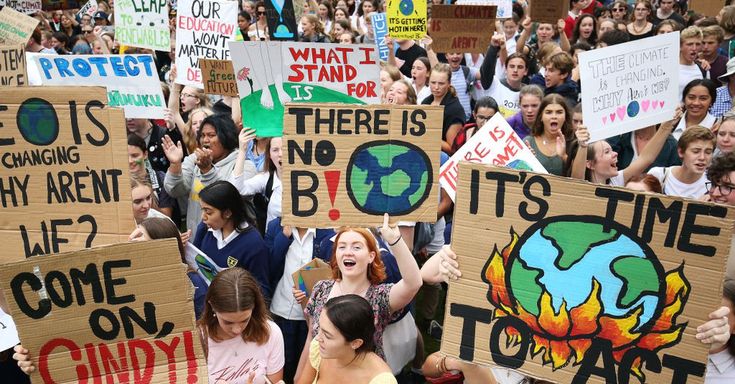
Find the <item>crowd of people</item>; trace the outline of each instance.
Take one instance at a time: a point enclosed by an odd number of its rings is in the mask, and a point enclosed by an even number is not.
[[[428,338],[441,331],[439,302],[449,280],[461,278],[460,263],[451,248],[452,199],[442,191],[435,223],[392,222],[387,213],[381,228],[302,228],[281,225],[282,173],[282,138],[256,137],[254,127],[242,127],[243,113],[237,99],[207,95],[197,87],[177,85],[174,52],[157,52],[118,44],[114,34],[114,3],[100,0],[95,15],[78,15],[75,8],[35,14],[40,22],[27,45],[27,51],[64,55],[87,54],[152,53],[168,103],[165,120],[126,119],[133,216],[138,226],[130,236],[130,241],[177,237],[183,261],[187,241],[201,250],[221,269],[209,286],[192,268],[187,273],[195,287],[194,307],[207,360],[210,383],[309,383],[343,381],[373,384],[403,382],[462,383],[543,383],[511,370],[478,366],[427,349]],[[639,190],[735,206],[735,42],[735,6],[724,1],[717,16],[705,16],[689,10],[687,0],[569,0],[569,15],[553,24],[535,22],[527,12],[530,0],[514,0],[512,17],[496,21],[496,31],[485,53],[435,52],[429,35],[420,40],[386,39],[389,56],[380,69],[380,101],[386,104],[443,106],[441,150],[445,161],[497,113],[502,115],[550,174]],[[676,31],[680,31],[679,81],[680,105],[669,121],[593,143],[582,116],[579,53]],[[385,11],[385,0],[308,0],[299,19],[298,42],[375,44],[372,13]],[[710,346],[706,383],[735,383],[735,291],[735,257],[729,257],[721,308],[711,308],[710,321],[696,325],[696,338]],[[270,40],[265,3],[241,0],[237,38],[254,41]],[[292,273],[316,257],[331,265],[332,279],[318,282],[309,297],[293,280]],[[33,372],[32,352],[18,345],[13,356],[23,372]],[[171,9],[171,32],[175,42],[176,9]],[[252,370],[237,369],[250,361],[257,362]],[[19,383],[28,378],[14,376]]]

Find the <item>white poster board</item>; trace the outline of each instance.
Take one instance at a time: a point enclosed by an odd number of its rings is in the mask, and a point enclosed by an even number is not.
[[[237,28],[237,19],[238,3],[234,1],[200,0],[181,0],[178,4],[176,24],[176,59],[177,75],[175,83],[203,88],[201,73],[197,63],[199,58],[222,60],[230,60],[229,41],[234,40]]]
[[[151,118],[158,119],[163,118],[166,105],[163,95],[155,64],[151,55],[125,55],[34,55],[32,59],[36,66],[28,66],[28,72],[37,71],[35,78],[40,79],[40,85],[99,86],[107,86],[108,106],[124,108],[125,118]]]
[[[541,173],[548,173],[525,143],[513,130],[500,113],[496,113],[493,117],[482,126],[440,169],[439,180],[442,187],[454,202],[455,200],[458,176],[458,169],[460,161],[468,161],[474,163],[488,164]]]
[[[19,339],[16,326],[11,316],[0,309],[0,351],[4,351],[11,348],[20,343]]]
[[[115,23],[115,38],[120,44],[151,49],[168,52],[171,48],[169,22],[168,18],[169,10],[168,4],[166,0],[155,0],[148,2],[116,2]]]
[[[579,59],[582,102],[584,123],[589,129],[592,142],[618,135],[663,122],[672,118],[681,97],[679,93],[679,33],[675,32],[581,53]]]

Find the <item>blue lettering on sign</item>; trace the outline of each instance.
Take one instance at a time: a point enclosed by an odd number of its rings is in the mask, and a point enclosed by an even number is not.
[[[95,75],[102,77],[136,77],[144,73],[148,77],[154,76],[152,56],[146,55],[135,56],[133,55],[116,55],[114,56],[74,57],[71,58],[61,57],[50,58],[44,57],[37,58],[45,79],[72,77],[89,77]]]

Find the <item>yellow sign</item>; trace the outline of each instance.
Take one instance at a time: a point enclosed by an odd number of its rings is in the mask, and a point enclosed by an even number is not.
[[[403,0],[389,0],[387,9],[388,27],[388,35],[393,38],[406,39],[421,39],[427,32],[427,5],[426,1]]]

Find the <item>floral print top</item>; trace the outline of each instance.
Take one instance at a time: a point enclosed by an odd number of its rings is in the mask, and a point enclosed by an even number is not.
[[[384,329],[391,321],[397,318],[401,315],[401,310],[391,314],[389,300],[390,291],[394,284],[385,284],[370,285],[364,297],[371,305],[375,316],[374,318],[375,332],[374,336],[375,350],[376,354],[385,359],[382,340]],[[315,338],[319,330],[319,317],[322,309],[328,300],[331,290],[334,286],[336,280],[322,280],[315,284],[305,310],[305,315],[311,319],[312,323],[311,336]]]

